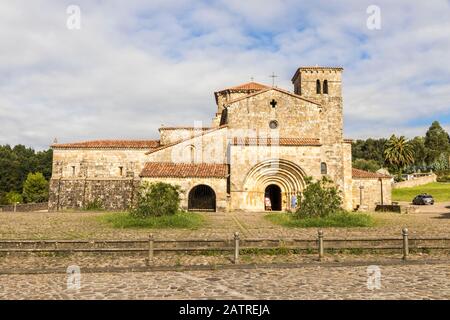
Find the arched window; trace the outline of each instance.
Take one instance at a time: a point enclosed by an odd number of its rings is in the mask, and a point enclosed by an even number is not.
[[[322,162],[320,166],[321,170],[321,174],[327,174],[327,164],[324,162]]]
[[[187,152],[188,152],[187,154],[189,158],[189,162],[192,163],[196,162],[195,161],[195,147],[192,145],[191,145],[187,147]]]
[[[326,80],[324,80],[323,87],[323,92],[324,94],[328,94],[328,81]]]
[[[316,92],[317,94],[321,94],[321,85],[320,80],[317,80],[316,83]]]

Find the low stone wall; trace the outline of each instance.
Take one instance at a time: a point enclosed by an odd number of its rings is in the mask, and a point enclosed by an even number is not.
[[[392,187],[394,189],[398,188],[413,187],[435,182],[437,181],[437,176],[433,173],[429,175],[414,177],[413,179],[396,183],[393,184]]]
[[[57,211],[67,209],[83,209],[90,203],[97,201],[102,204],[103,209],[110,210],[124,210],[130,207],[137,197],[136,197],[140,183],[140,179],[128,178],[120,178],[116,179],[104,178],[83,178],[65,179],[50,179],[49,206],[49,211]]]
[[[364,178],[358,179],[354,178],[352,188],[352,203],[354,209],[359,208],[359,210],[363,211],[367,210],[371,211],[375,209],[378,204],[391,204],[391,183],[390,179],[382,179],[382,182],[378,179],[372,179]]]
[[[47,210],[48,208],[48,203],[46,202],[44,203],[34,203],[24,204],[10,205],[0,206],[0,212],[31,212],[36,211]]]

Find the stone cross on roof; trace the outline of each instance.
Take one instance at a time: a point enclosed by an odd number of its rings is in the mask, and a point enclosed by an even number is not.
[[[273,73],[275,72],[273,72],[272,75],[268,76],[272,78],[272,87],[274,87],[275,79],[277,77],[279,77]]]

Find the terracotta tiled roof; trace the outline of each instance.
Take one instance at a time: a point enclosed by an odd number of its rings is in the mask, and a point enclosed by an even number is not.
[[[191,137],[178,141],[160,146],[153,149],[146,153],[147,154],[153,153],[158,151],[178,144],[195,138],[201,136],[208,134],[208,133],[216,131],[224,128],[228,126],[227,125],[223,125],[215,128],[212,128],[209,130],[204,131]]]
[[[249,82],[243,84],[228,88],[219,91],[217,92],[230,91],[253,91],[262,90],[270,87],[259,83],[253,82]]]
[[[315,138],[281,138],[277,139],[267,138],[250,138],[248,137],[240,138],[234,137],[231,142],[232,145],[269,145],[292,146],[320,146],[321,144],[319,139]]]
[[[352,143],[353,141],[353,139],[344,139],[344,141],[343,139],[344,143]]]
[[[352,168],[352,178],[361,179],[367,178],[370,179],[376,179],[380,178],[385,179],[389,179],[393,177],[386,175],[383,174],[366,171],[354,168]]]
[[[184,178],[188,177],[223,178],[227,177],[228,173],[228,166],[225,164],[210,164],[202,163],[198,164],[192,163],[171,163],[151,162],[147,162],[145,166],[140,175],[142,177],[165,177]]]
[[[94,140],[92,141],[88,141],[72,143],[58,144],[54,144],[50,146],[53,148],[76,149],[92,148],[105,149],[151,149],[156,148],[160,145],[158,140]]]

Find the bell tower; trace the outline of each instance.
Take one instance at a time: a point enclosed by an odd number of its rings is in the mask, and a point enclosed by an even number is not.
[[[308,99],[321,104],[322,108],[321,115],[321,137],[322,143],[326,144],[341,143],[343,140],[343,112],[342,89],[342,84],[341,80],[343,68],[339,67],[323,67],[318,66],[314,67],[299,67],[291,80],[294,85],[294,93]]]
[[[298,68],[292,79],[292,83],[294,84],[294,93],[302,96],[308,99],[319,100],[330,97],[342,97],[342,88],[341,79],[343,68],[339,67],[320,67],[302,67]]]

